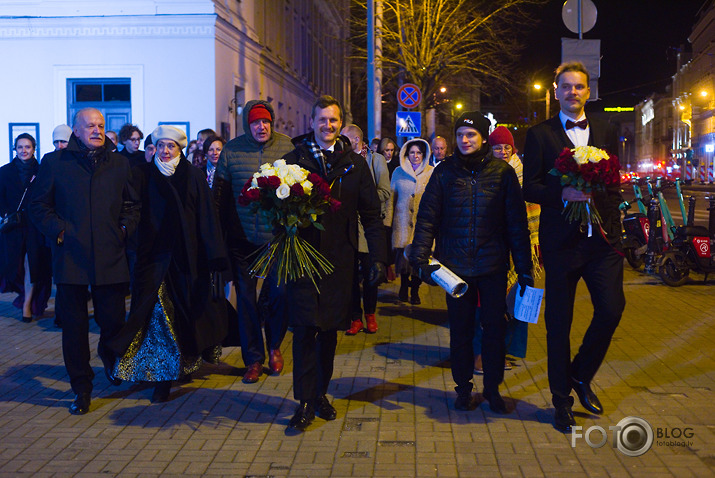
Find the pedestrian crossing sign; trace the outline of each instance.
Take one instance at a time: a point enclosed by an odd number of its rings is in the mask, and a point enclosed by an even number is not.
[[[403,111],[398,111],[396,119],[396,137],[419,137],[421,134],[421,115],[419,112]]]

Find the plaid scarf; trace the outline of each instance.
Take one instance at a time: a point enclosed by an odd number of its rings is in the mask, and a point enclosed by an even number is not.
[[[333,166],[331,161],[333,153],[338,152],[342,150],[342,144],[339,138],[334,144],[332,153],[328,151],[322,150],[320,146],[315,142],[314,135],[312,135],[305,140],[305,142],[325,177],[329,174]]]
[[[305,141],[314,158],[318,164],[324,176],[326,176],[329,171],[331,167],[330,165],[326,160],[325,154],[318,144],[314,140],[312,136]]]
[[[367,159],[368,151],[369,149],[367,145],[365,144],[363,144],[363,146],[360,152],[359,153],[363,158]]]

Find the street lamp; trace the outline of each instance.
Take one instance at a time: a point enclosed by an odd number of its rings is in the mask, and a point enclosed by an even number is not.
[[[545,120],[549,118],[550,112],[550,90],[547,86],[545,89]],[[543,88],[541,84],[537,83],[536,83],[532,86],[538,91],[539,91]]]

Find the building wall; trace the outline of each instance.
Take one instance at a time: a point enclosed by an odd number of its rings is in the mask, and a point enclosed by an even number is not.
[[[69,123],[67,103],[67,79],[130,77],[132,120],[146,135],[160,122],[187,122],[190,136],[195,137],[197,130],[210,127],[231,137],[241,133],[241,104],[236,104],[235,91],[242,89],[241,102],[259,98],[271,101],[277,114],[276,129],[292,136],[306,132],[312,102],[319,94],[332,94],[349,107],[348,82],[345,48],[348,0],[121,0],[25,0],[0,2],[0,55],[4,65],[11,65],[10,73],[0,76],[3,106],[0,112],[0,165],[11,159],[1,151],[10,151],[9,123],[40,123],[40,155],[52,150],[51,132],[56,124]]]
[[[713,116],[715,109],[715,59],[715,6],[711,1],[700,13],[699,17],[688,40],[692,45],[692,59],[680,67],[673,78],[673,128],[672,151],[676,159],[681,165],[685,165],[687,151],[691,148],[694,159],[712,166],[713,162],[713,145],[715,141],[715,120]]]

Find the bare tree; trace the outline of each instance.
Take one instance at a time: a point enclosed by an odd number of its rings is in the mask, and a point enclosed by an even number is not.
[[[382,64],[385,82],[410,82],[419,86],[424,96],[419,111],[435,107],[439,96],[437,92],[443,84],[455,86],[478,83],[490,85],[506,83],[519,49],[517,38],[520,30],[528,27],[529,19],[523,7],[546,3],[545,0],[383,0],[384,15],[381,29],[382,43]],[[353,0],[352,32],[353,36],[353,58],[362,62],[366,57],[365,39],[366,0]]]

